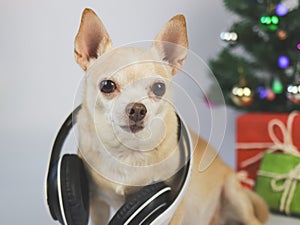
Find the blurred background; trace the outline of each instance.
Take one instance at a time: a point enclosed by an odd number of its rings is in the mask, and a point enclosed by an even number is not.
[[[1,0],[0,5],[0,26],[1,30],[0,41],[0,63],[1,67],[0,94],[1,111],[0,124],[1,149],[0,162],[1,166],[0,177],[0,198],[1,224],[23,225],[36,224],[56,224],[51,218],[45,201],[45,180],[52,143],[57,131],[67,115],[71,112],[74,106],[78,101],[78,89],[84,73],[74,60],[73,49],[74,38],[79,26],[81,14],[84,8],[90,7],[97,13],[105,25],[115,46],[123,45],[137,41],[153,39],[165,23],[174,15],[181,13],[186,15],[190,48],[205,63],[219,51],[222,46],[219,36],[222,31],[228,27],[235,17],[226,11],[221,0],[200,1],[198,0],[182,1],[166,0],[162,1],[156,0],[148,1],[134,0],[118,1],[114,0],[108,1],[101,0],[95,1],[86,0],[46,1],[29,0],[25,1],[9,0]],[[191,94],[200,119],[200,134],[211,141],[209,142],[218,148],[223,159],[234,168],[235,164],[235,120],[238,112],[223,106],[209,108],[204,100],[202,91],[192,89]],[[203,71],[197,71],[203,80],[203,84],[211,82],[207,74],[207,68],[203,67]],[[217,137],[221,137],[225,131],[224,141],[221,145],[222,138],[215,138],[211,133],[211,124],[214,123]],[[183,115],[189,125],[193,125],[193,118],[188,118],[189,112],[184,110]],[[219,121],[211,116],[213,111],[222,114],[223,121]],[[272,218],[273,224],[280,224],[283,218],[276,217]],[[290,219],[287,224],[296,224],[296,220]],[[66,151],[75,153],[76,149],[71,148]],[[226,131],[222,128],[226,125]]]

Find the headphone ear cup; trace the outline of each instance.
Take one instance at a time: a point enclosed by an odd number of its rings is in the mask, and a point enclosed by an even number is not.
[[[141,224],[149,224],[165,210],[170,204],[171,188],[164,183],[160,181],[159,183],[153,184],[146,186],[136,193],[130,196],[125,203],[116,213],[112,219],[110,220],[109,225],[115,225],[126,224],[130,225]]]
[[[63,205],[63,209],[66,221],[67,221],[68,225],[84,225],[88,224],[89,212],[89,196],[88,183],[83,164],[82,160],[76,155],[67,154],[63,156],[61,164],[60,174],[61,190],[62,199]]]
[[[47,179],[47,201],[49,210],[51,215],[54,220],[63,221],[60,208],[58,193],[58,179],[57,181],[58,166],[57,164],[49,169]]]

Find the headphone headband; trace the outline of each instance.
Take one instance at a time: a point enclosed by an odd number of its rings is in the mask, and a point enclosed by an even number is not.
[[[75,109],[66,119],[62,125],[55,139],[52,149],[52,151],[50,159],[49,170],[58,163],[63,145],[69,133],[74,125],[77,121],[77,115],[81,108],[81,105],[80,105],[75,108]]]

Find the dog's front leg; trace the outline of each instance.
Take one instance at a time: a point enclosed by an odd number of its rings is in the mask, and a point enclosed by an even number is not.
[[[265,224],[268,218],[268,208],[266,204],[259,196],[252,192],[242,188],[238,180],[234,174],[227,176],[223,190],[223,204],[222,208],[223,214],[222,216],[231,220],[238,222],[237,224],[250,225],[260,225]],[[232,222],[228,223],[228,222],[224,224],[233,224]]]
[[[110,213],[110,209],[109,205],[104,202],[103,200],[99,199],[99,197],[91,197],[90,200],[90,206],[92,225],[107,225],[109,220]]]

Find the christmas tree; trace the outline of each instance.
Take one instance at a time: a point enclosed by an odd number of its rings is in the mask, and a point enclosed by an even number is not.
[[[220,38],[224,41],[226,46],[221,50],[216,58],[209,61],[209,65],[220,85],[227,105],[247,111],[266,112],[289,112],[293,110],[300,110],[300,7],[300,0],[224,0],[225,7],[230,11],[237,15],[238,19],[225,31],[220,34]],[[213,103],[217,103],[218,100],[214,98],[213,94],[216,87],[214,83],[210,90],[210,96],[207,98]]]

